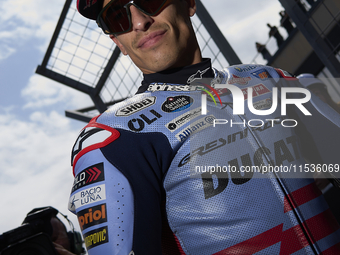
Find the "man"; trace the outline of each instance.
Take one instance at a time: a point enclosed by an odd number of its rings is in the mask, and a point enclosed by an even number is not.
[[[52,234],[51,239],[58,254],[61,255],[74,255],[74,253],[70,252],[71,250],[71,246],[68,234],[65,225],[56,217],[51,217],[51,218],[50,222],[53,230]]]
[[[281,17],[280,23],[280,27],[281,26],[285,28],[289,36],[290,33],[291,35],[291,33],[294,29],[294,27],[291,22],[290,18],[286,12],[287,11],[282,11],[280,12],[279,13]]]
[[[320,79],[316,78],[313,74],[308,73],[304,73],[297,76],[302,86],[310,90],[316,96],[321,99],[321,101],[317,101],[312,97],[313,103],[321,107],[322,102],[326,103],[331,107],[338,113],[340,114],[340,103],[335,103],[328,92],[327,87]],[[317,177],[324,177],[322,173],[315,173],[314,178],[316,179],[316,183],[320,190],[322,190],[323,194],[335,217],[340,223],[340,206],[338,202],[338,198],[340,194],[340,190],[336,187],[331,184],[328,179],[322,178]],[[334,112],[331,119],[335,118],[339,119],[339,115]]]
[[[269,37],[274,37],[276,40],[278,48],[283,44],[284,40],[283,36],[280,33],[277,27],[275,26],[271,26],[268,22],[267,25],[270,29],[269,33]]]
[[[135,96],[114,106],[101,115],[93,119],[81,132],[73,148],[72,160],[75,179],[69,202],[69,209],[77,214],[89,254],[250,254],[258,252],[264,254],[306,254],[335,253],[339,251],[339,228],[322,196],[311,179],[285,179],[285,173],[267,173],[265,169],[276,167],[297,167],[305,163],[294,128],[284,127],[291,125],[280,114],[280,106],[267,116],[261,125],[254,124],[259,118],[248,109],[241,115],[233,115],[232,97],[230,91],[223,88],[216,90],[218,84],[231,84],[243,89],[252,86],[254,93],[243,91],[245,100],[254,100],[254,110],[268,109],[276,102],[269,93],[276,86],[282,86],[288,81],[297,80],[281,70],[257,65],[241,65],[218,71],[212,68],[209,59],[203,59],[190,21],[196,10],[195,0],[136,1],[118,0],[91,1],[78,0],[78,10],[86,18],[95,19],[126,56],[127,54],[145,75],[142,84]],[[201,114],[203,109],[201,90],[208,92],[214,91],[220,100],[220,104],[208,102],[205,116]],[[262,172],[241,171],[253,166],[260,168]],[[229,125],[216,125],[218,119]],[[295,113],[296,118],[303,118],[300,113]]]
[[[255,43],[255,44],[258,52],[261,53],[261,54],[263,58],[264,59],[268,61],[269,61],[272,56],[271,55],[269,51],[267,50],[266,45],[262,44],[258,42]]]
[[[68,220],[67,216],[64,215],[56,209],[50,206],[47,207],[41,207],[32,209],[27,215],[24,220],[22,224],[28,223],[35,228],[40,231],[42,230],[49,235],[58,254],[61,255],[78,255],[83,254],[84,250],[82,243],[81,236],[79,232],[72,231],[68,232],[64,223],[56,216],[59,212],[70,224],[73,228],[72,222]]]

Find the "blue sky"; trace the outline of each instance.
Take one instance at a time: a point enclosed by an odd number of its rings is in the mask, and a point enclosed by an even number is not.
[[[0,131],[0,189],[2,209],[0,215],[0,233],[7,231],[20,225],[27,212],[36,207],[51,205],[70,217],[76,226],[76,219],[67,209],[68,198],[73,180],[70,164],[70,151],[79,131],[83,127],[84,123],[64,117],[64,110],[71,110],[91,105],[90,97],[34,73],[36,68],[41,63],[64,4],[64,0],[47,1],[43,0],[0,0],[0,9]],[[244,0],[236,1],[214,0],[201,0],[211,14],[243,62],[250,62],[256,54],[255,41],[265,43],[268,38],[267,22],[279,26],[281,6],[278,0]],[[270,50],[274,53],[275,49],[275,43],[271,42]],[[286,35],[284,30],[280,28],[281,34]]]

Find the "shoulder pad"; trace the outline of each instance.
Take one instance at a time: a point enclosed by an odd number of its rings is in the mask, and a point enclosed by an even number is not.
[[[96,121],[99,116],[97,116],[90,121],[88,125],[83,128],[78,137],[72,149],[71,160],[71,165],[74,167],[77,161],[80,157],[88,152],[105,146],[119,138],[120,134],[119,131],[103,124],[97,123]]]
[[[278,68],[274,68],[279,75],[283,78],[287,80],[298,80],[295,76],[288,72],[284,70]]]

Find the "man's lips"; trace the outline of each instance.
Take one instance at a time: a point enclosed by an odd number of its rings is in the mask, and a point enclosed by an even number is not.
[[[166,32],[166,30],[162,30],[160,31],[152,32],[152,33],[142,38],[139,42],[137,46],[137,48],[146,48],[150,47],[159,41],[163,36]]]

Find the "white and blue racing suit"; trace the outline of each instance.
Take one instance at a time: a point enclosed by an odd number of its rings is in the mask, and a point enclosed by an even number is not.
[[[115,105],[91,121],[81,132],[73,148],[72,159],[75,179],[69,202],[69,209],[77,215],[89,255],[116,254],[133,254],[140,255],[173,254],[211,255],[236,254],[340,254],[340,229],[322,195],[311,178],[304,178],[306,163],[321,163],[327,166],[339,164],[339,124],[340,120],[331,121],[308,104],[304,105],[313,116],[305,116],[296,106],[288,107],[287,115],[282,115],[280,99],[276,110],[268,116],[256,116],[245,106],[245,115],[233,115],[232,93],[225,89],[216,89],[219,99],[211,92],[217,101],[207,100],[207,114],[202,115],[202,93],[207,87],[191,85],[209,77],[212,87],[216,84],[233,84],[244,92],[245,103],[249,98],[246,88],[253,87],[252,101],[255,109],[262,110],[272,107],[272,87],[283,87],[288,80],[296,81],[282,70],[259,65],[242,65],[229,67],[221,71],[213,70],[209,59],[205,59],[202,63],[164,73],[144,75],[144,80],[136,95]],[[276,167],[277,171],[267,171]]]

